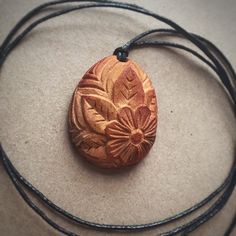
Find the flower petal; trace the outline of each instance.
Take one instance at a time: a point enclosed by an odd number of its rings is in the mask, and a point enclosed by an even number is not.
[[[117,140],[114,140],[108,141],[107,146],[107,152],[109,157],[113,158],[118,161],[119,160],[122,165],[126,165],[125,166],[134,164],[136,163],[144,157],[143,155],[142,157],[140,151],[139,153],[138,147],[133,145],[129,142],[124,142],[126,141],[115,139]]]
[[[144,105],[139,107],[138,107],[135,112],[135,117],[137,121],[138,128],[143,129],[144,129],[145,126],[149,120],[151,113],[150,109],[146,106]]]
[[[148,123],[145,130],[143,142],[146,147],[146,148],[150,149],[154,142],[156,137],[156,133],[157,119],[156,117],[153,117]]]
[[[132,109],[128,107],[125,107],[121,108],[118,112],[118,119],[121,123],[122,124],[128,128],[130,129],[130,131],[137,127],[134,117],[134,113]]]
[[[138,153],[139,159],[141,159],[146,156],[148,152],[149,152],[151,147],[153,143],[149,142],[146,140],[144,140],[138,147]]]
[[[154,136],[155,138],[156,132],[157,123],[157,119],[158,118],[154,117],[150,119],[148,123],[144,126],[145,131],[144,132],[145,137],[152,136]]]
[[[122,159],[123,163],[130,164],[128,165],[138,162],[138,157],[137,153],[138,151],[137,147],[133,145],[130,142],[127,147],[126,145],[125,151],[122,156]]]
[[[128,128],[123,125],[118,122],[119,121],[114,121],[110,123],[106,126],[105,130],[106,136],[107,134],[110,138],[114,139],[113,138],[117,139],[115,138],[122,139],[128,139],[129,137],[130,132]]]
[[[121,158],[123,156],[126,151],[127,146],[129,145],[129,141],[127,140],[117,139],[113,139],[115,140],[111,140],[107,142],[106,151],[107,149],[108,156],[111,156],[111,158]]]

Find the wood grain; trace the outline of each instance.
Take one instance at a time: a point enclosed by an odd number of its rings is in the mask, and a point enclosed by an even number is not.
[[[136,63],[131,60],[125,62],[121,62],[117,60],[116,56],[109,56],[94,64],[85,74],[74,91],[69,111],[69,132],[72,141],[79,153],[89,161],[97,166],[105,168],[119,168],[136,164],[146,156],[153,144],[155,140],[157,124],[157,102],[155,92],[151,82],[147,75]]]

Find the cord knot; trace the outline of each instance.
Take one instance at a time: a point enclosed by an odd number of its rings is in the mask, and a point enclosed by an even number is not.
[[[128,54],[129,54],[127,50],[121,47],[117,47],[119,48],[116,48],[113,54],[114,55],[116,55],[118,60],[122,62],[126,62],[127,60]]]

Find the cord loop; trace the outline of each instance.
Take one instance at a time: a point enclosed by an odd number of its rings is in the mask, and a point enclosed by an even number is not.
[[[118,60],[122,62],[126,62],[128,59],[128,54],[129,54],[128,50],[127,50],[122,47],[119,47],[114,50],[113,55],[116,55]]]

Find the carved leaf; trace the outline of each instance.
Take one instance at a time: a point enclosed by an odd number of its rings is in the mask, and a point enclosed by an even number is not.
[[[74,140],[75,145],[77,146],[81,146],[81,147],[84,151],[88,151],[92,148],[98,148],[105,145],[106,140],[105,136],[101,135],[88,131],[82,131],[76,138],[76,140]]]
[[[87,155],[87,159],[93,163],[99,166],[99,165],[105,167],[110,168],[116,166],[116,162],[114,163],[110,162],[107,158],[107,154],[105,148],[107,140],[105,136],[88,131],[83,131],[77,136],[77,140],[74,140],[74,144],[75,143],[77,147],[79,147],[81,151]]]
[[[83,77],[79,83],[79,87],[83,88],[84,87],[89,88],[93,88],[103,91],[105,91],[103,84],[98,77],[94,74],[93,75],[93,70],[89,70]]]
[[[84,118],[82,114],[81,103],[81,93],[80,95],[79,91],[75,91],[73,98],[72,109],[72,113],[75,119],[74,122],[78,126],[82,128],[78,130],[84,129],[85,126],[86,128],[86,122],[85,124]]]
[[[114,83],[118,78],[124,69],[130,64],[129,61],[125,64],[117,62],[117,60],[116,58],[114,62],[112,59],[111,63],[108,63],[104,69],[101,78],[104,84],[106,91],[112,100],[112,95]]]
[[[109,57],[106,57],[104,58],[97,63],[91,68],[93,72],[93,74],[96,74],[100,81],[101,80],[103,82],[104,82],[102,77],[103,77],[102,75],[105,68],[108,67],[107,63],[108,65],[111,61]]]
[[[113,89],[113,100],[115,105],[119,107],[122,107],[126,105],[130,105],[133,109],[140,105],[144,103],[144,97],[145,97],[143,88],[142,83],[138,77],[136,73],[131,67],[127,67],[121,74],[117,80],[115,81]]]
[[[156,116],[157,109],[157,105],[156,96],[154,89],[150,89],[152,90],[148,90],[145,95],[146,95],[145,98],[145,103],[149,108],[151,110],[151,114],[154,116]]]
[[[140,69],[139,65],[137,65],[134,61],[132,65],[134,66],[135,70],[139,76],[140,79],[143,85],[144,91],[145,92],[151,89],[152,89],[152,84],[151,80],[150,80],[145,72],[141,69]]]
[[[88,156],[88,160],[89,160],[94,163],[98,165],[107,161],[107,155],[106,153],[105,146],[101,146],[97,148],[91,148],[85,151],[87,156]]]
[[[73,99],[71,103],[70,102],[69,111],[69,118],[68,116],[69,120],[68,118],[69,122],[69,128],[72,129],[75,127],[76,127],[76,128],[79,132],[82,128],[80,124],[77,120],[76,115],[74,111],[75,110],[74,103],[74,96]]]
[[[108,122],[112,120],[116,119],[117,113],[115,106],[108,100],[103,98],[99,96],[87,95],[89,96],[84,95],[86,96],[82,96],[82,106],[83,110],[84,118],[87,122],[89,126],[90,127],[95,131],[99,133],[104,134],[105,132],[105,128]]]

